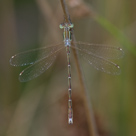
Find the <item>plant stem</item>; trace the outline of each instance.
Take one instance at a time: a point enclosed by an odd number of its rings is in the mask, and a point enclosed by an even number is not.
[[[73,51],[74,56],[76,64],[77,70],[79,76],[80,86],[83,98],[83,102],[85,109],[85,111],[88,123],[89,128],[90,136],[97,136],[96,126],[94,122],[93,110],[92,110],[90,105],[87,103],[89,103],[86,94],[87,93],[83,78],[80,64],[78,60],[79,60],[75,49],[72,49]],[[68,19],[70,18],[67,8],[65,0],[60,0],[64,14],[64,15],[66,22],[67,22],[71,21]],[[75,38],[73,31],[72,33],[72,40],[75,42],[76,41]],[[74,44],[73,41],[72,44]]]

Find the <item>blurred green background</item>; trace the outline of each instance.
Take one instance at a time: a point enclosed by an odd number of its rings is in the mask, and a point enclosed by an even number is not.
[[[61,5],[59,0],[4,0],[0,2],[0,136],[37,136],[51,136],[72,135],[70,136],[89,135],[89,128],[86,121],[84,108],[81,107],[79,90],[80,88],[76,66],[72,54],[72,76],[73,98],[73,104],[76,110],[74,114],[75,121],[74,125],[69,126],[67,123],[67,70],[66,53],[65,51],[60,54],[54,64],[43,74],[39,77],[31,81],[24,83],[19,82],[18,77],[19,73],[25,68],[19,67],[14,67],[10,66],[9,61],[10,57],[16,53],[31,49],[45,46],[54,45],[63,40],[62,35],[62,30],[59,29],[59,24],[63,22],[63,14]],[[136,31],[136,1],[134,0],[109,0],[86,0],[82,1],[76,0],[69,0],[68,5],[72,21],[74,24],[74,29],[76,40],[93,43],[99,43],[109,45],[122,47],[125,52],[124,58],[116,62],[120,65],[122,71],[120,75],[118,76],[109,75],[96,70],[81,59],[81,63],[84,82],[88,92],[90,101],[93,110],[98,132],[100,136],[135,136],[136,120],[136,105],[135,107],[136,99],[136,74],[135,76],[136,62],[135,60],[136,56],[136,37],[135,39]]]

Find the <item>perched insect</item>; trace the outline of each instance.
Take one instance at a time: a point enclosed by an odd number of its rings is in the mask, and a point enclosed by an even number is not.
[[[72,48],[76,49],[77,53],[82,56],[83,60],[84,59],[96,69],[106,73],[111,74],[117,75],[120,74],[120,67],[116,64],[109,60],[112,59],[119,59],[123,56],[124,52],[123,52],[122,48],[116,47],[107,46],[98,44],[93,44],[81,42],[74,42],[73,41],[74,45],[71,44],[72,40],[72,31],[71,31],[74,26],[72,23],[68,23],[64,22],[65,23],[60,24],[60,29],[64,29],[63,36],[64,41],[59,44],[53,46],[36,49],[31,50],[16,54],[17,55],[12,56],[10,60],[10,64],[13,66],[21,66],[30,65],[19,74],[19,79],[21,82],[25,82],[33,79],[37,77],[47,70],[53,63],[56,58],[58,54],[62,49],[66,48],[67,57],[68,69],[68,97],[69,95],[68,104],[68,123],[71,124],[73,123],[73,118],[72,101],[72,97],[71,78],[71,72],[70,53],[70,48]],[[35,52],[40,52],[40,56],[37,58],[32,57],[37,53]]]

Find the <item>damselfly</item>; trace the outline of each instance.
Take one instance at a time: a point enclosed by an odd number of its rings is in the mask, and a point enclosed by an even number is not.
[[[109,60],[112,59],[119,59],[123,56],[124,52],[123,52],[122,48],[116,47],[107,46],[98,44],[93,44],[81,42],[73,42],[73,45],[72,42],[72,30],[74,26],[72,23],[68,23],[64,22],[65,23],[60,24],[60,29],[64,29],[63,36],[64,41],[54,46],[47,47],[36,49],[30,50],[25,52],[19,53],[11,57],[10,62],[11,66],[21,66],[30,65],[19,74],[19,79],[21,82],[25,82],[33,79],[37,77],[47,70],[53,63],[55,60],[58,54],[62,49],[66,48],[67,57],[68,69],[68,97],[69,95],[68,104],[68,123],[71,124],[73,123],[73,118],[72,99],[71,78],[71,72],[70,53],[70,48],[72,48],[76,49],[77,53],[82,56],[83,59],[85,60],[95,68],[100,71],[105,72],[109,74],[113,74],[116,75],[120,74],[120,67],[116,64]],[[34,57],[37,52],[40,52],[40,55],[36,58]],[[61,45],[66,45],[64,46]]]

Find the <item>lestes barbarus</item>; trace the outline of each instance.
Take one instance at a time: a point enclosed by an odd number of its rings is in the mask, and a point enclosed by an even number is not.
[[[109,60],[112,59],[119,59],[123,56],[124,52],[123,52],[122,48],[116,47],[107,46],[98,44],[93,44],[81,42],[73,42],[74,44],[75,45],[71,44],[72,40],[71,38],[72,33],[71,29],[75,26],[71,23],[64,23],[60,24],[60,29],[64,29],[63,36],[64,42],[61,42],[61,43],[54,46],[40,48],[31,50],[16,54],[17,55],[12,56],[10,60],[10,64],[13,66],[21,66],[30,65],[19,74],[19,79],[21,82],[25,82],[33,79],[37,77],[47,70],[53,63],[55,60],[58,54],[62,49],[66,48],[67,57],[68,69],[68,97],[69,95],[68,104],[68,122],[69,124],[73,124],[73,118],[72,99],[71,78],[71,72],[70,53],[70,48],[72,48],[76,49],[77,53],[82,56],[82,58],[86,60],[91,65],[98,70],[111,74],[117,75],[120,74],[120,67],[116,64],[113,62]],[[40,52],[40,56],[37,58],[32,57],[37,53],[35,52]],[[61,46],[64,45],[66,46]]]

